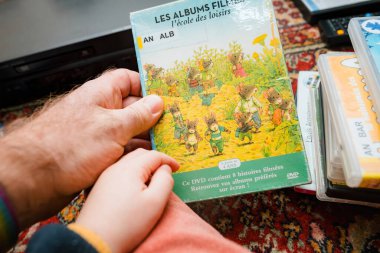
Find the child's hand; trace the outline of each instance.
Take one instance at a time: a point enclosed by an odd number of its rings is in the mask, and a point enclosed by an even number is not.
[[[111,248],[113,252],[128,252],[134,249],[149,233],[162,215],[172,189],[174,182],[170,172],[178,170],[179,166],[177,162],[172,158],[156,151],[150,151],[139,149],[123,157],[116,163],[103,172],[94,186],[76,222],[80,225],[98,234]]]

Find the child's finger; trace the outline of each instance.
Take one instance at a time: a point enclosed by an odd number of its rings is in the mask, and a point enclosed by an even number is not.
[[[179,165],[177,161],[173,158],[169,156],[154,150],[153,151],[139,148],[132,152],[122,157],[115,165],[120,166],[124,169],[126,164],[133,161],[133,165],[128,167],[129,171],[141,178],[144,183],[147,182],[157,169],[163,165],[168,165],[172,171],[176,171],[179,169]]]
[[[169,156],[159,152],[155,151],[148,151],[147,153],[139,156],[134,159],[134,166],[136,169],[137,175],[144,181],[142,182],[146,182],[150,179],[151,175],[155,173],[155,171],[163,165],[167,165],[173,170],[171,171],[176,171],[179,169],[179,165],[175,159]]]
[[[151,178],[148,188],[144,192],[150,200],[154,201],[154,206],[159,210],[163,210],[168,200],[174,184],[174,181],[172,177],[172,173],[171,168],[167,165],[163,165],[158,168]]]
[[[130,161],[134,161],[133,162],[140,156],[144,155],[144,154],[149,152],[149,150],[141,148],[138,148],[136,149],[122,157],[120,160],[121,163],[125,163]]]

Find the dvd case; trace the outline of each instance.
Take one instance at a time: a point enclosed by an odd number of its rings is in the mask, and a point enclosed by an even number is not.
[[[332,163],[329,160],[329,148],[328,144],[330,137],[337,133],[334,131],[334,126],[331,119],[331,109],[327,101],[327,99],[323,99],[324,124],[325,142],[326,162],[324,167],[322,167],[324,178],[325,193],[326,197],[342,199],[353,201],[359,201],[364,202],[375,203],[380,204],[380,190],[376,189],[358,188],[351,188],[346,185],[344,177],[342,170],[342,167],[338,168],[334,168]],[[329,178],[329,173],[334,175],[336,177],[334,181]],[[343,174],[339,175],[339,170]],[[340,175],[343,178],[339,178]]]
[[[172,174],[175,181],[173,191],[185,202],[189,202],[294,186],[309,183],[310,178],[292,91],[281,44],[271,0],[229,1],[202,0],[198,1],[184,0],[131,13],[131,22],[143,95],[157,94],[163,98],[166,107],[163,115],[151,132],[152,147],[173,157],[180,163],[180,170]]]
[[[338,140],[339,137],[336,130],[334,126],[331,125],[331,141],[329,144],[331,148],[330,153],[330,162],[336,167],[343,168],[342,153],[341,141]]]
[[[351,187],[355,187],[380,189],[380,127],[376,120],[376,114],[371,110],[372,104],[360,71],[358,62],[354,53],[329,53],[320,56],[318,62],[318,66],[324,88],[322,89],[330,109],[332,122],[337,130],[338,138],[341,142],[342,150],[343,166],[346,184]]]
[[[314,161],[315,158],[313,153],[314,143],[311,130],[313,122],[311,122],[311,95],[312,89],[318,89],[320,82],[319,72],[313,71],[300,71],[298,76],[297,93],[297,111],[304,145],[308,162],[308,166],[309,168],[312,181],[310,184],[295,186],[295,191],[303,193],[315,195],[316,191]]]
[[[366,17],[354,18],[349,21],[348,32],[364,77],[371,95],[378,122],[380,122],[380,16],[375,17]]]
[[[347,195],[347,191],[356,189],[345,187],[343,192],[343,194],[339,185],[337,189],[331,189],[331,183],[327,178],[326,160],[325,137],[325,133],[324,129],[325,127],[324,120],[325,112],[324,108],[328,108],[325,101],[322,96],[323,83],[322,82],[318,89],[312,90],[312,116],[311,121],[314,123],[312,129],[312,135],[315,141],[314,150],[313,148],[314,156],[318,159],[314,159],[314,166],[316,174],[316,196],[319,200],[324,201],[332,202],[349,204],[362,205],[372,207],[380,208],[380,204],[376,203],[368,202],[364,201],[348,199],[342,196],[350,196],[349,194]],[[326,125],[333,124],[330,120]],[[376,196],[370,196],[376,199]],[[358,197],[355,194],[355,199]],[[331,197],[336,196],[338,197]]]
[[[337,184],[345,184],[345,181],[343,169],[343,165],[341,161],[341,148],[340,144],[337,139],[337,134],[335,130],[331,120],[331,116],[329,112],[329,108],[324,108],[325,136],[326,161],[327,178],[331,181]]]

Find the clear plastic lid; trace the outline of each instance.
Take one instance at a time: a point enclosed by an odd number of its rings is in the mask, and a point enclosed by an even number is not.
[[[343,169],[343,163],[341,159],[340,145],[337,140],[337,134],[332,123],[331,118],[331,113],[329,107],[324,102],[324,111],[325,133],[325,142],[326,158],[326,162],[327,178],[331,181],[342,184],[346,184]],[[336,162],[338,160],[341,162]]]
[[[360,64],[363,75],[368,85],[368,88],[371,94],[372,98],[378,98],[373,100],[374,109],[377,114],[377,119],[380,123],[380,51],[380,16],[375,17],[366,17],[354,18],[349,21],[348,32],[357,57]]]

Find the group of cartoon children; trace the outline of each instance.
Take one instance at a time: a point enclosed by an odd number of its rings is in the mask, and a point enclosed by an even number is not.
[[[235,109],[234,114],[235,121],[237,122],[238,126],[235,132],[235,137],[236,137],[243,141],[247,138],[251,144],[252,140],[252,130],[257,133],[262,124],[260,114],[262,111],[262,105],[254,95],[257,91],[257,87],[250,85],[245,85],[241,82],[237,87],[237,91],[240,97],[240,99]]]
[[[211,101],[215,94],[211,94],[207,91],[211,88],[215,86],[215,76],[212,72],[211,69],[213,65],[213,61],[210,59],[202,59],[198,61],[198,67],[188,66],[186,74],[186,81],[188,85],[189,89],[190,97],[198,93],[203,102],[203,105],[211,105]],[[147,77],[146,88],[149,93],[153,93],[159,95],[167,95],[173,97],[179,97],[180,95],[177,89],[179,82],[173,75],[168,74],[164,76],[164,69],[161,67],[157,67],[153,64],[144,64],[144,70],[146,71]]]
[[[253,133],[258,133],[262,124],[261,115],[263,111],[263,107],[259,100],[254,96],[258,90],[256,86],[240,83],[237,87],[237,91],[240,97],[234,111],[234,118],[237,124],[234,136],[243,142],[248,139],[247,145],[253,142]],[[203,140],[197,130],[198,120],[192,121],[188,120],[185,122],[179,107],[177,103],[173,103],[169,108],[173,118],[174,124],[174,138],[184,144],[189,153],[195,154],[198,148],[198,143]],[[275,129],[285,120],[291,120],[292,108],[292,104],[291,100],[283,99],[279,92],[273,87],[265,91],[264,94],[269,103],[268,110],[268,114]],[[223,132],[230,133],[228,129],[218,124],[215,114],[211,112],[209,116],[204,118],[207,128],[205,136],[209,142],[214,155],[219,155],[223,154],[224,146]]]
[[[237,87],[237,91],[240,97],[240,99],[234,111],[234,118],[238,126],[235,131],[235,137],[244,142],[247,138],[249,145],[253,140],[253,133],[258,133],[262,124],[261,117],[263,106],[255,96],[258,90],[256,86],[252,85],[248,85],[241,82]],[[202,101],[202,105],[210,106],[213,98],[215,94],[209,93],[208,90],[215,86],[215,77],[211,70],[214,62],[210,59],[203,59],[198,61],[198,67],[188,66],[186,76],[191,96],[198,93]],[[198,143],[203,140],[196,128],[198,121],[184,121],[182,114],[177,103],[173,103],[169,108],[173,117],[174,125],[174,138],[183,143],[190,154],[195,154],[198,148]],[[281,124],[283,120],[291,120],[292,104],[291,100],[284,100],[278,91],[272,87],[264,92],[264,97],[269,101],[268,114],[275,128]],[[177,91],[178,81],[172,76],[166,76],[166,78],[162,78],[163,69],[155,67],[153,64],[145,64],[144,68],[148,76],[148,86],[151,93],[155,93],[159,95],[163,95],[162,87],[164,82],[168,85],[167,94],[174,97],[179,96]],[[204,118],[208,128],[205,135],[209,142],[214,155],[219,155],[223,154],[224,144],[222,132],[231,132],[218,124],[214,113],[210,113],[210,116]],[[244,56],[242,52],[237,52],[233,53],[229,53],[227,57],[232,65],[232,72],[235,77],[243,79],[248,76],[243,66],[243,58]]]
[[[259,100],[253,95],[258,91],[257,87],[240,83],[237,88],[238,93],[240,97],[240,100],[235,108],[234,117],[238,125],[235,134],[242,142],[247,138],[251,144],[252,138],[252,133],[258,133],[261,126],[262,126],[261,117],[263,107]],[[275,129],[278,126],[284,121],[291,121],[293,110],[293,103],[291,99],[284,99],[274,87],[271,87],[263,93],[265,98],[268,100],[269,104],[267,112]]]
[[[177,103],[173,103],[175,104],[170,105],[169,109],[173,117],[174,125],[174,138],[179,140],[179,142],[185,144],[187,151],[191,154],[195,154],[198,149],[198,143],[204,139],[198,134],[197,128],[198,120],[191,121],[187,120],[185,124],[182,114]],[[210,146],[214,155],[222,155],[224,148],[224,140],[222,136],[222,132],[230,132],[228,129],[218,124],[216,117],[214,113],[210,113],[209,117],[204,117],[205,122],[207,125],[207,131],[205,132],[205,136],[210,144]]]
[[[157,67],[153,64],[145,64],[144,67],[145,72],[146,70],[147,78],[147,83],[146,90],[151,94],[164,95],[164,94],[175,97],[179,96],[178,90],[177,89],[179,81],[173,76],[172,75],[168,75],[164,77],[163,76],[164,69],[161,67]],[[166,89],[163,88],[165,87]]]
[[[197,60],[197,66],[189,66],[186,70],[186,79],[189,89],[190,97],[197,93],[202,100],[202,105],[211,105],[211,101],[215,94],[209,93],[209,89],[216,86],[220,87],[223,83],[219,80],[216,80],[213,72],[211,71],[214,64],[212,59],[207,58]],[[161,67],[157,67],[153,64],[145,64],[144,69],[147,75],[147,83],[146,88],[152,93],[160,95],[167,95],[175,97],[179,96],[177,89],[179,81],[171,75],[164,76],[164,69]],[[232,65],[232,69],[233,75],[237,78],[243,78],[248,76],[243,67],[243,60],[244,54],[240,51],[229,53],[227,57]]]

